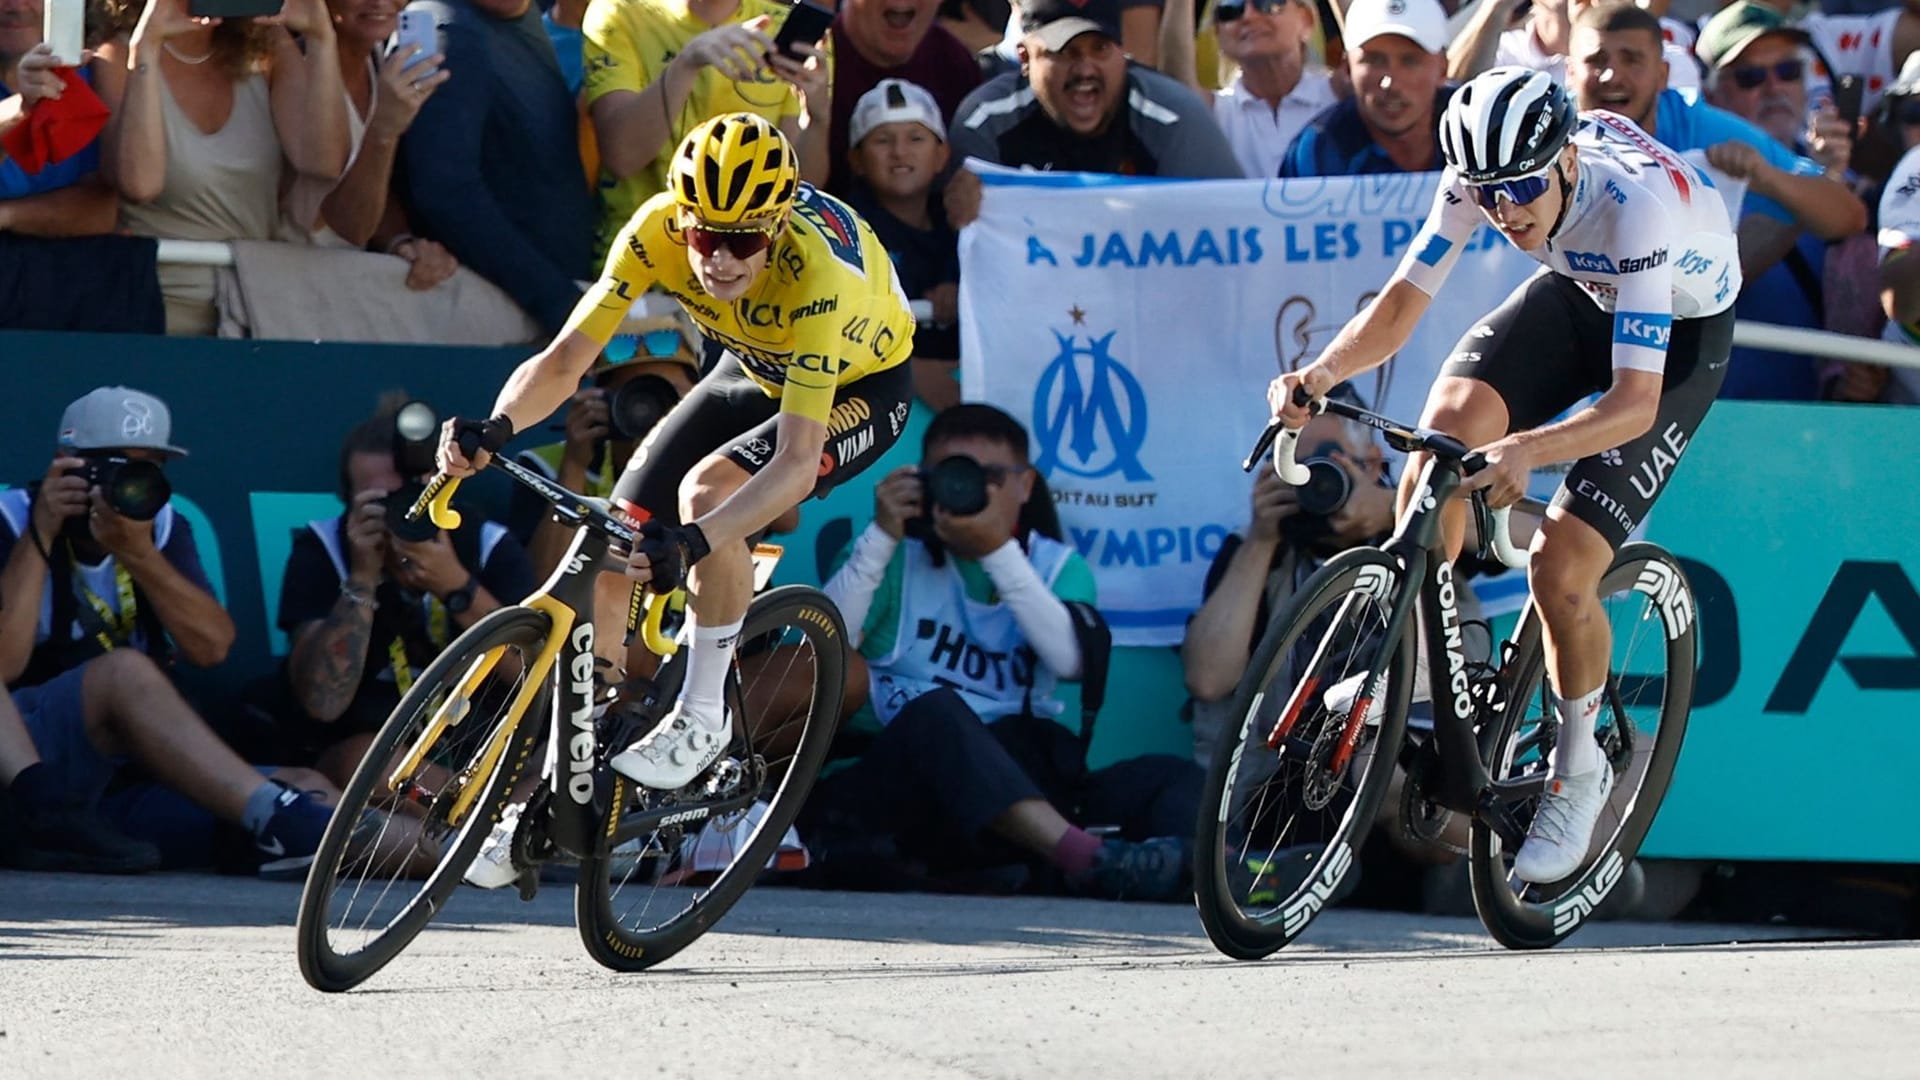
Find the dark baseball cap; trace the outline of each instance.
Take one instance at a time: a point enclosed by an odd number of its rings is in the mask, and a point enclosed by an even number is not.
[[[1062,51],[1073,38],[1087,32],[1100,33],[1117,42],[1121,40],[1120,21],[1117,0],[1019,0],[1020,26],[1023,34],[1038,37],[1042,45],[1050,52]]]
[[[1768,34],[1782,34],[1798,40],[1802,45],[1810,42],[1810,36],[1771,7],[1747,0],[1720,9],[1702,28],[1695,45],[1695,54],[1710,68],[1719,68],[1735,60],[1740,52],[1757,39]]]

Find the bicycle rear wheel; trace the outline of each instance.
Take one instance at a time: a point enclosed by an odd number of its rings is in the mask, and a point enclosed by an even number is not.
[[[1404,732],[1413,679],[1413,622],[1410,618],[1392,657],[1380,718],[1350,729],[1353,695],[1334,690],[1364,691],[1349,681],[1378,666],[1389,645],[1384,633],[1401,574],[1396,561],[1377,548],[1359,548],[1336,555],[1308,580],[1271,621],[1235,700],[1234,713],[1243,717],[1236,735],[1220,740],[1209,768],[1196,830],[1195,877],[1198,912],[1212,942],[1230,957],[1255,960],[1285,946],[1334,901],[1385,796]]]
[[[615,775],[606,847],[582,860],[576,894],[576,922],[587,950],[599,963],[618,971],[640,971],[675,955],[717,922],[767,869],[803,869],[806,851],[788,833],[819,771],[838,722],[847,667],[846,632],[836,607],[815,588],[787,585],[756,598],[744,622],[727,697],[735,719],[732,745],[697,794],[652,792]]]
[[[1653,544],[1635,542],[1620,548],[1598,590],[1612,630],[1613,649],[1598,735],[1616,779],[1584,863],[1570,878],[1550,884],[1531,885],[1511,876],[1511,862],[1517,846],[1479,814],[1472,829],[1470,875],[1476,908],[1491,935],[1510,949],[1551,948],[1579,928],[1620,881],[1659,811],[1682,747],[1694,684],[1696,611],[1685,575],[1674,557]],[[1544,778],[1547,755],[1559,733],[1546,680],[1539,621],[1530,606],[1517,633],[1513,665],[1517,675],[1488,769],[1496,780]],[[1515,801],[1507,808],[1522,831],[1530,823],[1538,796]]]
[[[551,691],[543,685],[519,718],[508,713],[549,633],[549,616],[518,605],[487,614],[452,643],[420,676],[382,727],[342,795],[307,877],[297,921],[298,956],[303,977],[317,990],[342,992],[367,979],[402,951],[442,907],[505,806],[509,786],[524,772]]]

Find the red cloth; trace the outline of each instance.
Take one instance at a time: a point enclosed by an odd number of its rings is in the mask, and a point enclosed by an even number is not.
[[[77,154],[99,136],[109,118],[109,110],[91,86],[84,81],[74,67],[55,68],[66,87],[59,99],[43,99],[35,103],[22,121],[14,126],[0,142],[9,157],[18,163],[25,172],[32,174]]]

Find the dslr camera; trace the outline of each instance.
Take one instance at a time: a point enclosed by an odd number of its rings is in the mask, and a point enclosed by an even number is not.
[[[620,385],[609,398],[609,421],[614,437],[625,441],[637,441],[645,437],[653,428],[679,401],[680,394],[672,383],[658,375],[646,374],[633,377]]]
[[[69,451],[83,460],[83,465],[69,469],[67,475],[84,477],[89,488],[99,487],[108,506],[121,516],[140,521],[152,521],[171,498],[172,489],[161,464],[149,460],[132,458],[120,452],[108,450]]]
[[[1327,452],[1329,445],[1321,445],[1319,453],[1300,462],[1310,473],[1307,483],[1295,487],[1299,513],[1282,520],[1281,531],[1284,538],[1297,547],[1312,545],[1329,537],[1332,531],[1328,518],[1342,511],[1353,494],[1353,481],[1349,473]]]
[[[953,455],[918,471],[925,495],[921,514],[906,525],[907,534],[923,541],[934,536],[933,507],[938,506],[955,516],[971,516],[985,510],[989,500],[989,474],[987,469],[974,459],[963,455]]]
[[[425,489],[425,483],[417,478],[434,471],[440,421],[434,409],[425,402],[416,400],[408,402],[395,412],[392,450],[396,471],[405,479],[400,487],[389,494],[384,501],[385,521],[391,537],[404,542],[418,542],[433,539],[438,533],[438,526],[426,515],[410,521],[406,515]]]

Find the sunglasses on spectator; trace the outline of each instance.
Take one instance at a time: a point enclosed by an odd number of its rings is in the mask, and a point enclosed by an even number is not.
[[[1760,87],[1766,82],[1770,72],[1776,81],[1784,83],[1796,83],[1802,80],[1805,70],[1805,62],[1800,59],[1790,59],[1767,65],[1753,65],[1728,68],[1728,73],[1737,87],[1743,90],[1752,90]]]
[[[1471,185],[1480,205],[1490,211],[1496,207],[1498,197],[1504,195],[1513,204],[1519,206],[1528,205],[1544,195],[1550,185],[1550,178],[1546,173],[1533,176],[1485,184]]]
[[[1244,15],[1249,7],[1261,14],[1270,14],[1285,7],[1292,0],[1219,0],[1214,9],[1214,20],[1217,25],[1236,21]]]
[[[616,335],[602,351],[610,363],[623,363],[643,353],[652,359],[666,359],[678,357],[681,349],[682,337],[679,331],[672,329],[657,329],[638,335]]]
[[[770,247],[774,241],[776,225],[768,225],[743,228],[718,228],[689,221],[682,221],[682,231],[690,247],[704,258],[710,258],[723,248],[735,259],[745,261]]]

